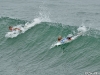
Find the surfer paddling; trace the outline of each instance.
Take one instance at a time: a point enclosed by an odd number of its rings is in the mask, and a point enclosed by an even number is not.
[[[58,41],[65,40],[65,39],[70,40],[71,40],[72,37],[69,37],[62,39],[62,36],[59,36],[58,39]]]
[[[14,30],[19,30],[22,31],[18,28],[14,28],[11,26],[9,26],[9,30],[13,31]]]

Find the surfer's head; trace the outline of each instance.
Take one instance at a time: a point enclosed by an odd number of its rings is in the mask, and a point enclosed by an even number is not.
[[[58,39],[59,42],[62,38],[62,36],[59,36]]]
[[[12,26],[9,26],[9,28],[12,28]]]
[[[12,30],[12,26],[9,26],[9,30]]]

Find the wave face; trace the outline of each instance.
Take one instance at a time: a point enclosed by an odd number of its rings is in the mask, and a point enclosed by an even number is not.
[[[21,34],[14,38],[5,38],[5,35],[9,30],[6,28],[11,25],[14,26],[22,24],[20,25],[24,25],[28,22],[27,21],[16,19],[14,19],[6,17],[2,17],[1,19],[0,17],[0,33],[1,31],[0,38],[0,75],[83,75],[88,72],[100,72],[99,66],[100,64],[100,46],[99,48],[100,42],[100,34],[98,30],[90,29],[82,36],[79,37],[75,40],[70,43],[66,44],[50,49],[50,46],[56,41],[58,36],[61,35],[64,37],[71,33],[77,32],[77,26],[74,26],[64,25],[60,23],[44,22],[37,24],[33,27],[25,32],[26,33]]]

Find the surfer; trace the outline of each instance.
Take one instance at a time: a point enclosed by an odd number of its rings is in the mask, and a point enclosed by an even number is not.
[[[14,28],[11,26],[9,26],[9,30],[13,31],[14,30],[19,30],[22,31],[18,28]]]
[[[58,39],[58,41],[63,41],[69,39],[67,40],[71,40],[72,37],[63,38],[62,40],[62,36],[59,36]]]

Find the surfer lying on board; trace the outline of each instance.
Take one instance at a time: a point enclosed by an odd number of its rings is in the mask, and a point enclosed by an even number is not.
[[[61,35],[60,37],[59,35],[58,40],[59,41],[63,40]],[[68,38],[63,38],[66,39],[71,40],[72,37],[66,37]]]
[[[19,30],[22,31],[18,28],[14,28],[11,26],[9,26],[9,30],[13,31],[14,30]]]

